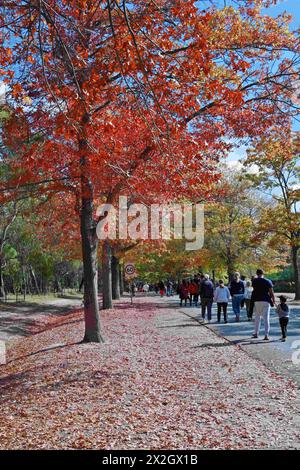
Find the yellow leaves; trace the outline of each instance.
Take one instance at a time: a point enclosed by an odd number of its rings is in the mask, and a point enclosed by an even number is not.
[[[30,97],[26,96],[24,98],[23,96],[22,102],[26,105],[31,105],[32,103],[32,99]]]

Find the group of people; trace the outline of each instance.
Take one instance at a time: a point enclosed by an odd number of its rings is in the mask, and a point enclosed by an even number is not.
[[[155,293],[157,294],[159,293],[162,298],[165,294],[168,296],[168,297],[173,295],[174,292],[174,288],[176,288],[176,284],[171,281],[172,280],[167,280],[167,282],[161,281],[160,281],[156,284],[155,285]]]
[[[236,323],[240,321],[241,308],[245,305],[248,321],[251,321],[255,313],[255,325],[253,338],[258,338],[261,322],[263,318],[265,335],[264,340],[269,341],[270,321],[270,306],[276,307],[282,333],[282,341],[286,341],[287,327],[289,319],[289,308],[287,304],[287,299],[284,295],[279,297],[280,302],[276,305],[275,297],[272,282],[264,277],[263,269],[257,269],[256,275],[252,279],[247,281],[245,277],[236,272],[227,287],[222,279],[214,286],[208,274],[201,274],[188,281],[184,279],[178,286],[177,293],[179,294],[180,302],[180,306],[186,305],[189,300],[190,306],[197,306],[200,298],[202,320],[210,322],[212,318],[212,310],[213,302],[217,302],[217,320],[219,323],[223,312],[224,323],[228,323],[227,309],[229,301],[231,300]]]

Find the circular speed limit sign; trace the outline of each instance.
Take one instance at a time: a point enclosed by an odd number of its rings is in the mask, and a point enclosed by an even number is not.
[[[125,274],[128,276],[134,276],[136,273],[136,269],[134,264],[132,263],[127,263],[125,266]]]

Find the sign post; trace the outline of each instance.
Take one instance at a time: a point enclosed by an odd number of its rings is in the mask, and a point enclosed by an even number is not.
[[[124,269],[126,277],[130,279],[134,277],[136,274],[136,268],[134,263],[129,262],[125,264]],[[133,302],[133,285],[131,280],[130,285],[130,289],[131,301],[131,305]]]

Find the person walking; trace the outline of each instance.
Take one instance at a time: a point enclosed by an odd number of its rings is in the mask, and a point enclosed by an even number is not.
[[[246,289],[246,283],[247,285],[246,276],[242,275],[241,277],[241,281],[242,281],[244,285],[244,289]],[[245,296],[244,296],[241,301],[241,309],[243,309],[245,305]]]
[[[165,285],[163,281],[160,281],[158,285],[159,289],[160,296],[163,297],[165,293]]]
[[[240,315],[241,303],[244,296],[245,287],[243,282],[240,278],[240,273],[236,272],[233,277],[233,279],[230,284],[230,292],[232,299],[232,308],[235,315],[235,318],[236,322],[240,322]]]
[[[218,323],[220,323],[221,317],[221,312],[223,309],[224,323],[227,323],[227,309],[228,303],[230,299],[230,292],[227,286],[224,285],[224,281],[223,280],[219,280],[218,286],[215,291],[214,297],[214,301],[217,302],[217,319]]]
[[[202,305],[202,301],[201,292],[202,283],[205,281],[205,277],[204,274],[201,273],[199,276],[199,290],[200,302],[200,306]]]
[[[280,303],[276,309],[277,313],[279,317],[279,321],[282,333],[282,336],[281,341],[285,342],[286,341],[287,331],[287,327],[289,320],[289,308],[287,304],[287,297],[286,297],[282,295],[280,297],[279,295]]]
[[[253,288],[250,281],[246,281],[246,285],[244,294],[244,298],[246,309],[248,321],[250,321],[252,320],[253,312],[253,308],[251,308],[251,300],[253,289]]]
[[[194,301],[194,305],[197,306],[199,293],[199,288],[197,283],[195,280],[191,280],[188,287],[189,291],[190,299],[190,305],[191,307]]]
[[[269,341],[270,320],[270,305],[275,306],[275,298],[274,293],[273,286],[272,282],[268,279],[264,278],[264,273],[262,269],[257,269],[256,273],[257,277],[253,279],[252,283],[253,291],[252,295],[252,299],[254,303],[255,321],[255,328],[253,338],[258,338],[259,330],[260,330],[261,318],[263,318],[264,324],[265,335],[264,340]]]
[[[214,289],[213,284],[209,278],[209,274],[205,274],[204,279],[201,284],[200,289],[201,303],[201,307],[202,319],[205,320],[206,308],[207,310],[207,318],[209,322],[211,321],[212,311],[212,307],[214,295]]]
[[[180,306],[182,306],[184,300],[185,303],[185,307],[187,304],[187,299],[189,298],[189,294],[187,282],[184,279],[181,284],[180,284],[178,289],[179,293],[180,302]]]
[[[173,287],[173,283],[169,280],[168,280],[166,286],[167,290],[167,294],[168,298],[170,296],[172,296]]]

